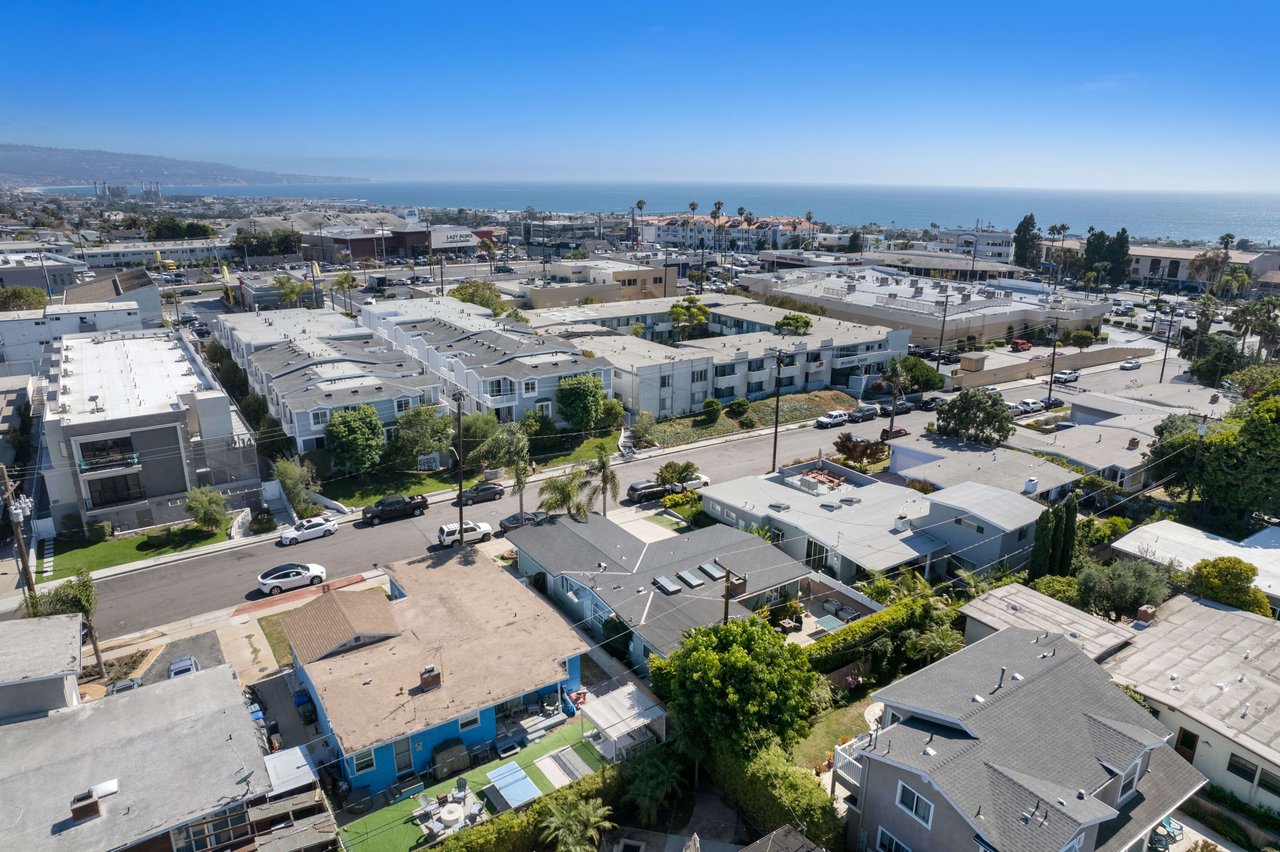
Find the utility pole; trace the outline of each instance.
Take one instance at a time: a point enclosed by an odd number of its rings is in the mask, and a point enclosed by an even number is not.
[[[949,301],[953,294],[947,293],[944,297],[944,305],[939,334],[939,340],[935,363],[935,370],[940,373],[941,369],[942,354],[944,349],[945,331],[945,327],[949,306]]]
[[[456,405],[457,474],[458,502],[458,526],[459,546],[463,541],[463,534],[464,512],[462,492],[463,488],[463,456],[462,429],[462,404],[467,395],[460,389],[453,392],[452,399]]]
[[[38,614],[35,585],[28,556],[22,528],[30,502],[29,498],[15,496],[6,465],[0,465],[0,481],[3,485],[3,498],[0,502],[7,506],[21,566],[26,593],[27,615],[33,616]]]
[[[720,567],[725,571],[723,601],[723,615],[722,624],[728,625],[731,596],[731,580],[743,580],[745,578],[726,568],[721,564]]]
[[[1050,375],[1047,398],[1050,401],[1046,404],[1046,408],[1051,407],[1051,401],[1053,396],[1054,376],[1056,369],[1056,357],[1058,338],[1059,319],[1055,317],[1054,324],[1054,334],[1053,347],[1051,355]]]
[[[777,470],[778,438],[779,434],[781,373],[785,354],[780,350],[775,350],[775,421],[774,425],[771,473]]]

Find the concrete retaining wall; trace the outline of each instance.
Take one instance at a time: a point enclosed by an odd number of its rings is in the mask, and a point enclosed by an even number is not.
[[[962,389],[1042,377],[1050,374],[1051,359],[1033,361],[973,372],[953,375],[955,386]],[[1072,369],[1076,370],[1108,363],[1117,363],[1126,359],[1146,357],[1155,354],[1155,349],[1127,347],[1105,347],[1100,349],[1066,354],[1059,352],[1054,365],[1057,370]]]

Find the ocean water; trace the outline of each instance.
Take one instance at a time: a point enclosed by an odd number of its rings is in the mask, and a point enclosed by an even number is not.
[[[808,184],[657,182],[432,182],[164,187],[167,193],[248,197],[299,197],[392,205],[507,210],[534,209],[562,213],[626,213],[640,197],[646,200],[645,214],[688,212],[689,201],[697,201],[703,214],[719,199],[732,215],[740,205],[758,215],[802,217],[811,210],[816,220],[834,224],[927,227],[931,225],[971,227],[977,222],[1012,229],[1025,213],[1034,213],[1042,230],[1055,223],[1067,223],[1076,234],[1091,226],[1111,232],[1125,226],[1134,237],[1186,240],[1215,240],[1224,232],[1256,242],[1280,245],[1280,195],[1275,194],[881,186]],[[91,193],[91,187],[58,190]]]

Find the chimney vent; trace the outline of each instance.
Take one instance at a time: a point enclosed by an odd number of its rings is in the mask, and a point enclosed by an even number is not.
[[[93,791],[89,790],[74,796],[71,801],[71,815],[73,822],[78,823],[101,816],[100,803],[98,797]]]
[[[442,682],[442,674],[436,665],[427,665],[422,670],[420,674],[420,686],[423,692],[429,692],[439,688]]]
[[[1139,608],[1137,612],[1137,620],[1148,624],[1155,620],[1156,612],[1154,605],[1147,604]]]
[[[1131,450],[1136,449],[1140,446],[1140,439],[1136,437],[1131,437],[1128,441],[1127,448]]]
[[[1038,479],[1035,477],[1028,477],[1025,482],[1023,491],[1027,494],[1033,494],[1037,492],[1038,488]]]

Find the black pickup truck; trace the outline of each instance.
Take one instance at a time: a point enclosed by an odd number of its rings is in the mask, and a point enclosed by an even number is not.
[[[386,520],[391,520],[407,516],[422,516],[428,507],[428,498],[424,495],[417,495],[410,497],[402,495],[388,495],[362,510],[362,520],[370,525],[375,526]]]

